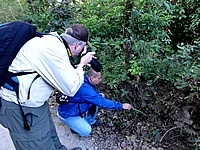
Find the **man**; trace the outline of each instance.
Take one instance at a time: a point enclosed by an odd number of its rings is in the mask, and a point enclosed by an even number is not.
[[[63,145],[61,143],[58,137],[52,118],[47,101],[54,89],[58,90],[69,96],[73,96],[78,90],[82,84],[84,79],[83,77],[84,73],[83,66],[89,63],[94,56],[95,52],[90,52],[83,56],[75,69],[71,64],[69,58],[78,56],[82,51],[88,40],[88,32],[86,28],[79,24],[74,24],[66,29],[66,32],[60,36],[56,33],[52,33],[52,35],[44,35],[42,38],[36,37],[30,40],[22,47],[10,66],[8,70],[15,73],[20,72],[33,72],[33,73],[16,77],[19,82],[19,93],[6,89],[5,87],[1,87],[0,94],[0,123],[9,130],[10,135],[15,147],[18,150],[25,150],[29,149],[34,150],[66,150],[67,148]]]
[[[68,97],[68,103],[59,105],[58,110],[58,116],[61,122],[70,127],[71,131],[77,133],[81,136],[87,136],[90,134],[91,130],[91,125],[98,125],[96,121],[96,118],[98,110],[98,106],[103,108],[110,109],[117,109],[119,110],[126,109],[130,110],[132,107],[130,104],[126,103],[122,103],[111,100],[104,98],[104,94],[100,93],[99,92],[95,90],[95,85],[99,84],[102,80],[101,76],[101,72],[97,72],[95,71],[91,68],[84,77],[84,82],[81,87],[76,94],[72,97]],[[61,94],[58,94],[60,95],[56,98],[67,98]],[[87,115],[84,119],[83,115],[85,114]]]

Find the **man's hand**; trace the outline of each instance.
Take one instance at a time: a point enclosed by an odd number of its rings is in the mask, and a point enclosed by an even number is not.
[[[95,55],[95,52],[88,52],[86,55],[82,56],[80,61],[80,65],[84,65],[84,66],[88,64],[89,64],[92,59],[93,58],[97,58],[93,55]]]
[[[126,109],[130,110],[132,107],[132,105],[128,103],[123,103],[123,104],[122,108],[125,109]]]

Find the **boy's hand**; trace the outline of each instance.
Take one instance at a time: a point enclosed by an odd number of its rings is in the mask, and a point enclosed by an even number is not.
[[[123,104],[122,108],[125,109],[126,109],[130,110],[132,107],[132,105],[128,103],[123,103]]]

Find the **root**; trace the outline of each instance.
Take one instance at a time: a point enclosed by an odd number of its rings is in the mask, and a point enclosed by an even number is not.
[[[172,129],[180,128],[180,126],[175,126],[177,127],[173,127],[166,131],[164,134],[161,138],[159,142],[162,142],[163,139],[169,131],[174,130]]]

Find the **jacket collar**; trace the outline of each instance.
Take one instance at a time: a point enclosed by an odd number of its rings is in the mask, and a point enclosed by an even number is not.
[[[95,87],[95,85],[90,82],[86,74],[84,74],[84,82],[88,84],[93,87]]]

